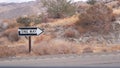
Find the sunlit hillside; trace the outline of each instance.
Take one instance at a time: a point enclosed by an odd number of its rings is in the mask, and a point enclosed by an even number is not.
[[[28,56],[36,56],[47,55],[66,54],[75,54],[92,53],[111,52],[116,52],[120,51],[120,6],[110,7],[111,4],[109,3],[105,4],[103,3],[91,5],[88,5],[87,3],[83,6],[77,6],[77,11],[72,15],[67,16],[67,13],[56,13],[56,15],[52,15],[45,13],[41,13],[38,15],[35,14],[35,15],[30,12],[31,13],[27,13],[32,15],[26,15],[18,16],[12,19],[0,19],[0,57],[9,57],[17,56],[15,57]],[[18,36],[18,28],[21,27],[27,27],[29,24],[29,27],[38,27],[44,30],[44,31],[41,35],[37,36],[32,36],[32,51],[30,54],[28,51],[28,37],[20,36]],[[6,12],[11,15],[11,11],[15,11],[12,13],[15,13],[17,9],[18,13],[21,8],[22,10],[22,7],[19,8],[9,10],[5,10],[0,12],[0,18],[2,15],[6,14]],[[24,23],[24,20],[28,20],[26,19],[31,20],[30,24],[26,23]],[[32,11],[36,11],[37,8],[35,9],[31,8]],[[29,9],[28,7],[24,6],[24,9]],[[26,12],[29,10],[24,10],[22,13],[22,15],[24,11]],[[3,14],[1,14],[1,12],[5,13]],[[29,3],[26,4],[30,5]],[[85,7],[87,8],[82,8]]]

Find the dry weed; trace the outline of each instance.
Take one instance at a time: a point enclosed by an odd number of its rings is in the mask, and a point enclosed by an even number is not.
[[[79,53],[80,50],[79,49],[77,45],[77,44],[69,42],[64,40],[60,40],[56,39],[57,40],[52,40],[49,42],[44,41],[42,42],[38,45],[33,46],[33,52],[38,55],[45,55],[58,54],[75,54]]]
[[[92,6],[84,12],[79,15],[79,19],[76,23],[77,26],[79,26],[78,30],[87,31],[92,31],[101,32],[99,33],[103,32],[101,33],[106,32],[110,30],[111,23],[113,16],[113,15],[112,11],[113,13],[112,9],[101,3],[100,4],[96,4]],[[80,29],[82,28],[85,30]]]

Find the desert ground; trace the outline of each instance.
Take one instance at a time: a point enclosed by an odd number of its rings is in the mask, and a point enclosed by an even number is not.
[[[39,19],[36,25],[35,22],[31,22],[29,25],[29,27],[37,27],[43,29],[44,29],[44,31],[41,35],[37,36],[32,36],[32,51],[30,54],[28,51],[28,38],[23,36],[24,37],[19,36],[18,33],[18,28],[22,27],[26,27],[24,24],[18,23],[17,19],[20,17],[16,17],[11,19],[4,18],[3,20],[1,17],[0,22],[0,58],[9,57],[14,57],[33,56],[51,55],[64,54],[76,54],[78,55],[86,53],[97,53],[112,52],[116,52],[120,51],[120,2],[116,0],[111,0],[113,1],[92,5],[90,5],[86,3],[80,4],[78,2],[79,8],[78,6],[77,11],[80,11],[72,15],[67,17],[63,15],[61,15],[61,18],[51,18],[45,14],[43,13],[40,15],[42,16],[40,20],[42,20],[43,21],[39,21]],[[35,14],[31,15],[25,15],[22,17],[33,19],[38,19],[37,15],[33,15]],[[11,9],[5,10],[4,8],[4,11],[1,11],[0,13],[3,12],[4,12],[7,11]],[[14,9],[18,10],[15,7],[10,10],[16,10]],[[34,8],[34,12],[38,10]],[[29,3],[26,4],[30,5]]]

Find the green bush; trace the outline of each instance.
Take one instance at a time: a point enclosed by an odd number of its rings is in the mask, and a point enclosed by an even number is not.
[[[33,20],[35,24],[38,24],[42,22],[42,19],[39,17],[35,18]]]
[[[93,5],[96,3],[96,0],[88,0],[87,3]]]
[[[73,15],[75,12],[75,8],[77,8],[73,5],[71,0],[67,1],[69,0],[41,0],[42,4],[43,2],[43,7],[44,5],[47,9],[47,11],[50,17],[56,18],[60,18]]]
[[[46,23],[48,18],[43,12],[42,14],[33,18],[34,25],[35,24]]]
[[[30,26],[31,21],[32,22],[31,18],[25,17],[20,17],[17,19],[17,23],[19,23],[26,26]]]

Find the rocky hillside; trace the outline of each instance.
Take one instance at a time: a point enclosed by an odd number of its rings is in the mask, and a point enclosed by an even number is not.
[[[20,3],[1,3],[0,6],[0,19],[4,19],[9,18],[7,19],[14,18],[24,15],[36,15],[43,11],[44,13],[44,10],[39,3],[40,2],[34,1],[30,2]]]
[[[83,4],[77,3],[78,7],[78,13],[77,13],[70,17],[58,19],[50,19],[54,21],[46,21],[46,23],[40,22],[37,24],[32,26],[34,27],[38,27],[42,29],[44,29],[44,33],[38,36],[33,36],[32,39],[32,50],[31,54],[28,55],[28,41],[26,37],[22,37],[18,36],[18,28],[22,26],[16,22],[16,18],[14,21],[13,19],[5,20],[0,21],[0,57],[17,56],[21,56],[26,55],[31,56],[36,55],[34,56],[45,55],[64,54],[73,54],[92,53],[110,52],[114,52],[120,51],[120,9],[118,4],[116,7],[116,4],[113,2],[118,2],[119,5],[119,3],[119,1],[110,1],[110,2],[93,5],[89,5],[86,3],[81,3]],[[38,14],[42,11],[39,10],[43,10],[44,12],[44,9],[39,6],[38,2],[27,2],[29,3],[24,3],[14,4],[16,3],[2,4],[0,6],[1,6],[0,9],[3,9],[3,10],[0,11],[0,18],[15,18],[22,15],[37,14]],[[110,5],[112,4],[115,5],[115,6],[115,7]],[[48,17],[46,20],[51,18]]]

